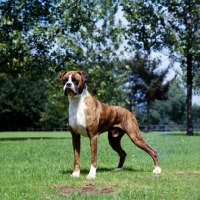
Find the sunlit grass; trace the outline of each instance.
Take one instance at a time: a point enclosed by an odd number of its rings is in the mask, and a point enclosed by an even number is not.
[[[200,199],[200,159],[199,155],[200,151],[200,136],[188,137],[181,133],[171,134],[173,133],[153,133],[143,134],[148,144],[158,151],[162,170],[162,175],[156,175],[152,173],[154,167],[152,159],[144,152],[131,143],[127,136],[122,139],[122,145],[128,155],[124,167],[124,171],[113,171],[118,162],[118,156],[110,147],[107,140],[107,134],[104,134],[99,137],[98,148],[98,165],[97,176],[95,180],[87,180],[86,178],[90,165],[90,150],[88,138],[82,138],[81,153],[81,178],[72,178],[70,175],[73,168],[73,153],[70,133],[62,132],[22,132],[0,133],[0,199],[84,199],[167,199],[177,199],[175,200],[189,199],[193,200]]]

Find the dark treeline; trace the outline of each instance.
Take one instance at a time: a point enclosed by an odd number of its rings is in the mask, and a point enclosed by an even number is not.
[[[121,105],[134,112],[138,119],[140,125],[147,124],[188,124],[187,135],[193,135],[193,123],[200,123],[200,105],[192,105],[192,91],[198,93],[200,86],[199,78],[200,66],[199,47],[200,43],[199,32],[200,4],[195,1],[178,1],[174,0],[160,1],[149,1],[143,2],[135,0],[112,1],[102,0],[86,1],[68,0],[64,1],[56,0],[25,0],[1,0],[0,5],[0,124],[0,131],[13,130],[27,130],[27,128],[42,128],[50,129],[54,127],[67,127],[67,98],[62,95],[62,87],[59,81],[59,72],[66,70],[82,70],[88,72],[89,76],[88,87],[91,93],[100,100],[106,103]],[[163,54],[163,50],[167,56],[171,64],[161,71],[162,57],[152,58],[152,53],[158,52]],[[168,80],[166,78],[174,63],[179,61],[182,73]]]

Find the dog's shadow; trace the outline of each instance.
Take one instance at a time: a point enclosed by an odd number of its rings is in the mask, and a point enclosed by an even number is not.
[[[121,171],[128,172],[146,172],[148,171],[144,171],[143,169],[135,169],[127,167],[123,168],[123,170],[119,170],[118,172],[118,170],[114,170],[114,168],[106,168],[102,167],[104,168],[99,168],[97,169],[97,173],[106,172],[116,172],[116,173]],[[63,174],[71,174],[72,172],[72,170],[61,170],[60,173]],[[89,169],[81,169],[81,174],[83,174],[87,175],[89,173]]]

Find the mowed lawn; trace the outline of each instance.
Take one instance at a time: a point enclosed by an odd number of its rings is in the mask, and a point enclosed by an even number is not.
[[[90,167],[90,150],[88,138],[82,137],[81,150],[81,178],[72,178],[70,175],[73,168],[73,153],[70,133],[66,132],[0,132],[0,199],[5,200],[9,199],[16,200],[40,200],[51,199],[56,200],[67,199],[92,199],[101,199],[136,200],[140,199],[173,200],[173,199],[180,200],[200,200],[200,134],[192,137],[185,136],[185,133],[142,133],[150,146],[158,151],[160,163],[162,168],[162,175],[156,175],[151,172],[154,169],[153,162],[150,156],[138,148],[131,142],[126,135],[122,140],[122,145],[127,154],[127,158],[125,162],[123,171],[113,171],[118,162],[118,156],[110,147],[107,140],[107,133],[103,134],[99,137],[98,148],[98,167],[96,180],[87,180],[86,177]]]

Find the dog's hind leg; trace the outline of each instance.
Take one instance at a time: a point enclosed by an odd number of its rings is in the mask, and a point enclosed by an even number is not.
[[[139,130],[139,128],[135,128],[132,132],[132,129],[131,131],[127,131],[128,136],[129,136],[133,143],[141,149],[148,153],[152,158],[154,162],[155,168],[152,172],[158,174],[161,173],[161,169],[158,161],[158,156],[156,150],[153,149],[147,144]],[[136,132],[133,132],[134,131]]]
[[[126,156],[126,152],[122,149],[121,144],[121,138],[123,137],[124,133],[120,132],[117,133],[112,131],[109,131],[108,133],[108,137],[109,143],[111,146],[113,150],[117,152],[120,158],[118,166],[115,170],[122,170],[123,166]]]

